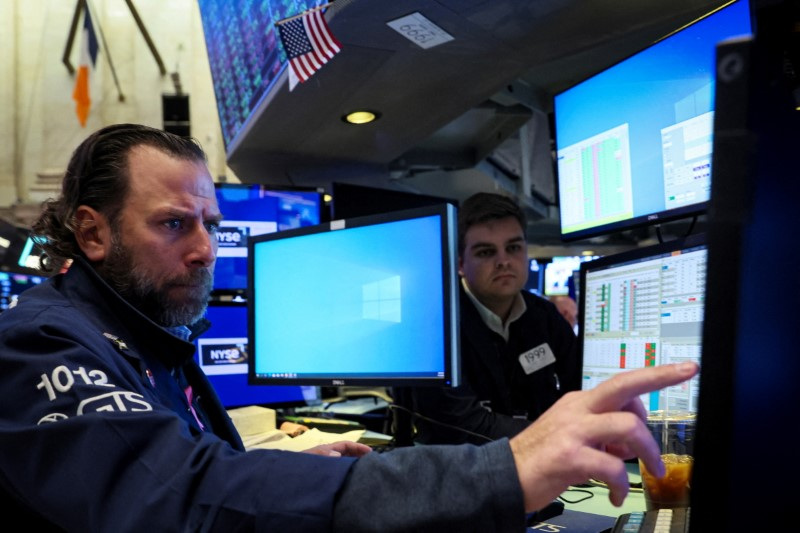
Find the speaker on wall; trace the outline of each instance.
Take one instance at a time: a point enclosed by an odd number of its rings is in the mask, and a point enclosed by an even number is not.
[[[189,94],[162,94],[162,105],[163,127],[164,131],[176,134],[182,136],[190,136],[190,119]]]

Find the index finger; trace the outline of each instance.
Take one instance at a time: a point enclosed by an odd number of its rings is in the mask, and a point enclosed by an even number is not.
[[[595,412],[617,411],[630,404],[631,400],[643,394],[681,383],[695,376],[699,370],[699,365],[693,362],[685,362],[674,364],[667,364],[641,369],[628,371],[618,374],[589,391],[588,401],[590,409]]]

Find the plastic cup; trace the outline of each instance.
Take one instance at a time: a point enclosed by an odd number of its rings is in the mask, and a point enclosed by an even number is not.
[[[640,459],[639,463],[641,476],[647,510],[689,507],[691,480],[694,459],[693,452],[696,424],[696,415],[692,413],[672,411],[652,411],[648,417],[647,422],[649,430],[660,447],[662,459],[666,468],[666,474],[660,479],[649,473]]]

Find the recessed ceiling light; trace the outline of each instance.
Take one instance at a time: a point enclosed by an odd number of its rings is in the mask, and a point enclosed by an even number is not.
[[[364,124],[372,122],[378,119],[380,115],[374,111],[363,110],[360,110],[349,113],[342,117],[342,120],[348,123],[355,124]]]

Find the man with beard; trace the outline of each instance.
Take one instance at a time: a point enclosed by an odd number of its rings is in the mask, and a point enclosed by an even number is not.
[[[619,376],[594,390],[566,397],[521,435],[485,446],[419,447],[378,454],[357,443],[338,443],[302,453],[273,450],[247,451],[215,393],[193,359],[192,337],[202,330],[216,252],[216,230],[221,218],[202,150],[192,141],[144,126],[125,124],[99,129],[76,149],[65,173],[61,197],[47,202],[33,230],[45,253],[45,266],[54,271],[71,261],[68,270],[25,292],[16,307],[0,315],[0,492],[7,517],[19,518],[30,530],[107,531],[226,531],[280,529],[295,531],[396,531],[455,530],[504,531],[524,528],[525,512],[541,508],[570,485],[592,477],[609,483],[611,502],[620,506],[629,487],[623,459],[639,454],[652,472],[664,472],[657,447],[643,423],[644,411],[638,395],[690,379],[699,369],[693,364],[664,366]]]
[[[458,216],[460,293],[460,320],[462,385],[456,388],[419,387],[413,390],[411,410],[422,415],[416,423],[416,441],[427,444],[483,443],[518,434],[567,392],[580,389],[580,361],[575,333],[552,303],[525,290],[529,269],[524,211],[510,198],[500,194],[479,192],[466,199],[460,207]]]

